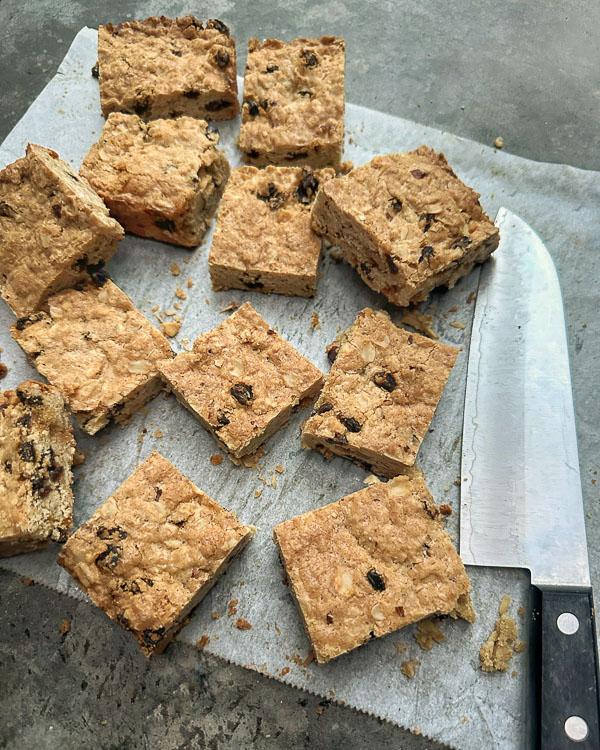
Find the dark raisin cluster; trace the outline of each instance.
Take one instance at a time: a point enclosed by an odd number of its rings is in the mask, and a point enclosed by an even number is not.
[[[250,405],[250,404],[254,398],[253,390],[251,386],[243,383],[235,383],[230,389],[231,394],[241,405],[246,406]]]
[[[268,183],[266,193],[257,192],[256,197],[260,200],[268,204],[271,210],[275,210],[279,208],[281,204],[285,201],[285,194],[278,191],[274,183]]]
[[[369,582],[373,589],[377,591],[382,591],[386,589],[385,579],[374,569],[369,570],[366,575]]]
[[[319,186],[319,182],[311,168],[303,167],[302,174],[298,187],[295,192],[296,197],[299,202],[304,205],[310,205],[316,195]]]

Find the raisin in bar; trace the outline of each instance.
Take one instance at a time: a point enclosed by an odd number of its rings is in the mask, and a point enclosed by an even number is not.
[[[458,354],[458,350],[414,333],[410,333],[394,325],[387,314],[367,308],[359,313],[353,325],[339,336],[329,350],[329,357],[334,360],[329,376],[311,415],[302,428],[302,447],[317,449],[329,457],[333,454],[343,456],[383,476],[392,477],[414,464],[417,454]]]
[[[109,215],[108,209],[84,179],[79,177],[54,151],[34,144],[28,144],[25,157],[11,164],[0,173],[0,289],[4,298],[16,315],[22,316],[40,308],[49,296],[96,273],[115,252],[124,230]]]
[[[219,208],[209,260],[209,269],[214,290],[251,289],[266,293],[275,293],[307,297],[316,294],[318,265],[322,240],[311,228],[310,209],[320,185],[335,176],[333,170],[326,169],[315,172],[309,167],[280,167],[270,166],[263,169],[244,167],[234,170],[228,183]]]
[[[169,343],[133,305],[130,299],[110,280],[102,279],[102,286],[91,283],[80,289],[64,290],[48,300],[48,309],[20,319],[10,327],[13,337],[24,350],[30,363],[60,391],[80,426],[91,435],[112,421],[126,423],[135,412],[156,395],[163,387],[157,368],[160,362],[173,356]]]
[[[340,500],[287,521],[274,528],[274,540],[279,548],[284,568],[318,662],[324,663],[369,641],[432,615],[449,615],[473,622],[475,618],[470,599],[470,583],[462,563],[443,525],[440,512],[433,500],[422,477],[398,476],[387,483],[377,483]]]
[[[253,536],[254,530],[242,524],[235,516],[205,494],[155,450],[139,467],[65,544],[57,561],[70,573],[90,599],[112,619],[135,636],[144,654],[148,657],[161,652],[183,625],[186,617],[217,581]]]
[[[99,140],[84,159],[80,171],[106,203],[112,214],[128,231],[138,235],[190,247],[198,245],[208,228],[229,175],[229,164],[224,154],[216,148],[219,138],[218,131],[204,121],[185,116],[172,120],[161,119],[146,123],[136,115],[110,113]]]
[[[324,186],[313,206],[312,215],[314,229],[340,248],[344,257],[356,270],[369,287],[384,294],[390,302],[402,306],[425,300],[435,287],[442,285],[452,288],[458,279],[470,272],[475,264],[484,262],[499,244],[499,231],[480,207],[478,194],[457,177],[442,154],[423,146],[411,152],[377,157],[367,164]]]
[[[204,119],[225,120],[234,118],[239,110],[237,91],[235,40],[230,36],[229,28],[219,20],[211,19],[205,25],[191,14],[182,18],[170,19],[164,16],[100,26],[98,33],[98,66],[101,108],[105,117],[116,111],[136,114],[147,120],[184,115]]]
[[[179,401],[190,410],[237,464],[242,457],[255,452],[262,443],[287,424],[293,411],[308,405],[320,390],[323,380],[322,373],[268,325],[249,303],[245,303],[233,314],[214,329],[202,335],[194,342],[193,351],[179,354],[171,361],[165,361],[160,366],[160,372]]]
[[[318,39],[294,39],[289,44],[272,38],[260,43],[255,38],[249,41],[242,110],[242,123],[238,144],[246,161],[257,166],[271,164],[308,164],[315,168],[329,166],[340,169],[343,149],[345,100],[344,93],[345,43],[343,39],[328,36]]]
[[[45,546],[51,540],[61,540],[72,525],[73,496],[71,488],[72,478],[71,469],[75,448],[71,423],[62,397],[56,388],[31,380],[22,383],[14,390],[0,392],[0,557],[6,557]]]

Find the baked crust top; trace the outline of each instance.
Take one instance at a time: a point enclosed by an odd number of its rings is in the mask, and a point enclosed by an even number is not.
[[[414,464],[417,454],[458,354],[458,349],[402,329],[393,324],[386,312],[365,308],[358,315],[353,325],[341,334],[332,346],[338,350],[328,378],[310,417],[303,427],[303,433],[317,436],[325,442],[342,444],[359,453],[364,450],[387,456],[406,465]]]
[[[125,628],[134,632],[145,651],[151,651],[182,611],[214,576],[230,554],[253,531],[198,488],[155,450],[94,514],[64,545],[58,560],[78,582],[94,603]]]
[[[220,135],[204,121],[185,116],[174,119],[161,119],[145,122],[135,114],[111,113],[108,117],[99,140],[91,149],[83,161],[80,171],[103,199],[122,204],[129,211],[153,211],[162,215],[178,216],[187,210],[194,196],[201,188],[200,173],[220,158],[220,152],[216,150]]]
[[[41,294],[51,287],[62,273],[72,269],[73,264],[86,252],[86,248],[100,242],[116,242],[125,234],[120,225],[112,218],[102,200],[92,189],[86,180],[79,177],[53,150],[31,143],[27,147],[26,156],[5,167],[0,174],[0,279],[5,278],[0,286],[10,291],[9,304],[21,314],[38,308]]]
[[[454,610],[468,599],[470,583],[461,560],[444,528],[439,510],[433,500],[422,477],[399,476],[386,483],[378,483],[335,502],[282,523],[274,528],[274,539],[280,548],[283,562],[319,662],[325,662],[358,646],[374,637],[378,637],[434,614],[454,614]],[[470,607],[468,619],[475,618]]]
[[[207,20],[206,26],[191,14],[181,18],[151,17],[145,20],[99,26],[98,35],[99,78],[102,107],[111,102],[142,103],[146,95],[152,98],[168,97],[175,93],[191,96],[199,94],[224,94],[237,91],[235,41],[229,34],[229,28],[218,19]]]
[[[324,186],[323,199],[328,200],[366,234],[373,243],[386,255],[389,271],[396,284],[403,279],[412,286],[417,287],[429,277],[462,260],[467,248],[481,243],[498,233],[498,229],[484,212],[479,202],[479,194],[459,180],[443,155],[423,145],[411,152],[381,156]]]
[[[319,187],[334,176],[333,169],[313,170],[309,168],[269,166],[263,169],[247,166],[232,171],[219,207],[209,262],[238,269],[242,272],[272,272],[297,276],[307,276],[316,274],[322,239],[311,229],[310,209]]]
[[[131,300],[112,281],[108,280],[101,286],[89,284],[81,290],[77,289],[64,290],[48,300],[49,309],[21,319],[11,326],[11,333],[40,372],[61,391],[72,411],[85,419],[86,412],[91,417],[103,413],[120,402],[149,379],[158,376],[158,362],[172,357],[173,353],[167,340],[134,306]]]
[[[192,352],[179,354],[173,361],[161,363],[161,372],[172,387],[210,427],[234,455],[263,433],[269,424],[285,410],[296,407],[307,391],[313,392],[322,383],[322,373],[265,322],[249,303],[244,303],[238,310],[214,329],[198,337],[194,343]]]
[[[56,388],[29,379],[15,389],[0,392],[0,540],[22,537],[43,539],[52,538],[58,540],[62,532],[69,528],[72,522],[71,465],[75,447],[72,429],[62,396]],[[63,485],[63,493],[58,492],[58,483]]]
[[[294,39],[289,44],[272,38],[260,43],[255,39],[250,40],[244,84],[244,98],[239,145],[243,151],[280,152],[288,150],[292,152],[305,148],[326,147],[343,141],[345,43],[343,39],[332,36],[326,36],[319,39]]]

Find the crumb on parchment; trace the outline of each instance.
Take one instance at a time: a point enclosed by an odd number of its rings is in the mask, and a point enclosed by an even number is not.
[[[405,311],[401,319],[402,323],[411,327],[417,331],[422,333],[436,340],[439,340],[439,335],[431,329],[431,324],[433,320],[433,315],[429,314],[422,314],[415,310],[411,309]]]
[[[252,626],[250,622],[249,622],[245,619],[241,617],[236,620],[234,624],[237,629],[242,630],[248,630],[252,628]]]
[[[177,335],[182,325],[182,322],[174,320],[161,324],[161,328],[164,335],[171,338]]]
[[[403,662],[401,666],[401,671],[407,678],[412,679],[415,677],[416,671],[416,667],[422,663],[419,660],[416,659],[412,660],[408,660]]]
[[[417,626],[417,633],[415,634],[415,638],[420,647],[424,650],[431,650],[434,644],[436,643],[440,644],[446,640],[446,638],[440,630],[437,624],[433,620],[427,619],[419,622]]]
[[[507,614],[511,599],[507,594],[502,600],[499,607],[499,616],[492,632],[487,640],[482,646],[479,653],[480,657],[480,666],[483,671],[490,672],[499,671],[504,672],[508,670],[515,651],[515,643],[518,634],[515,620]],[[524,649],[524,644],[520,649]]]

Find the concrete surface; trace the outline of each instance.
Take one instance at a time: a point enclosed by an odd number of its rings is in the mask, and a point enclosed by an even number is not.
[[[348,42],[347,99],[490,144],[502,134],[506,150],[530,158],[600,170],[600,6],[595,1],[519,0],[466,0],[456,3],[356,0],[329,2],[235,2],[228,0],[189,4],[148,0],[93,3],[89,0],[0,0],[0,141],[54,73],[79,27],[157,14],[181,15],[192,11],[201,18],[218,17],[230,24],[240,46],[238,71],[242,71],[248,37],[339,34]],[[103,613],[36,585],[26,587],[16,576],[0,571],[0,748],[162,748],[367,748],[418,750],[440,746],[401,729],[310,696],[177,644],[149,665],[128,634],[107,622]],[[599,548],[600,529],[599,492],[594,471],[598,471],[600,409],[595,395],[598,367],[598,294],[595,283],[582,273],[576,288],[565,290],[571,300],[580,299],[590,325],[584,329],[568,320],[583,481],[591,545]],[[71,631],[61,636],[59,627],[64,619],[71,621]],[[598,555],[593,576],[598,582]]]
[[[0,570],[0,747],[23,750],[81,750],[149,748],[153,750],[283,748],[402,748],[435,750],[441,746],[373,718],[354,712],[204,654],[182,644],[169,647],[163,656],[148,663],[127,631],[111,625],[101,611],[37,585],[26,586],[15,576]],[[63,635],[60,630],[63,621],[69,621],[71,630]]]

